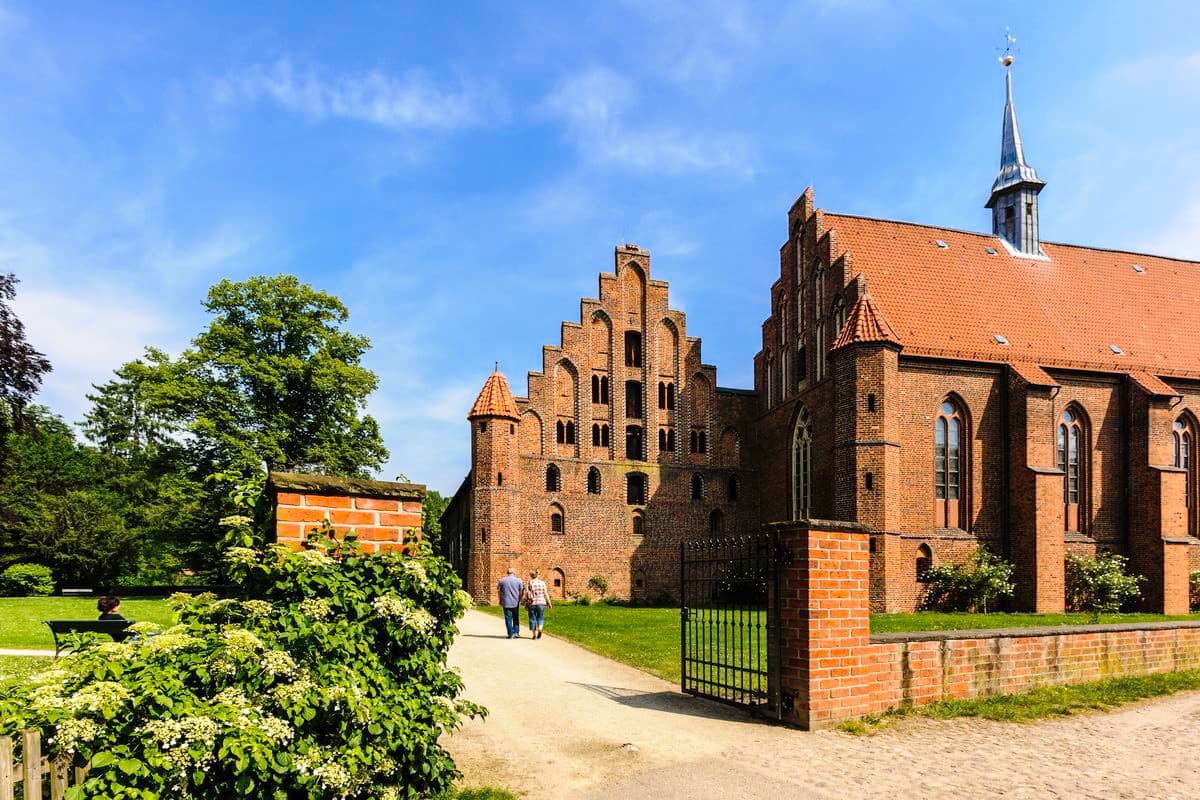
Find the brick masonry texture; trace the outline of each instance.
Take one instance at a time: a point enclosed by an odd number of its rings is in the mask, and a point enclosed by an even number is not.
[[[422,503],[426,488],[420,485],[377,481],[356,481],[317,475],[296,475],[273,472],[269,485],[273,501],[276,541],[298,549],[308,533],[328,519],[338,537],[354,530],[364,551],[399,550],[414,555],[422,537]]]
[[[870,533],[847,524],[817,522],[780,527],[781,542],[792,551],[792,561],[781,576],[782,686],[793,699],[791,722],[807,729],[827,727],[848,719],[904,706],[1019,692],[1040,686],[1074,684],[1115,677],[1200,668],[1200,622],[915,634],[870,635]]]
[[[600,299],[582,299],[580,322],[563,322],[558,345],[543,347],[541,371],[529,373],[527,396],[510,400],[506,382],[489,380],[472,420],[472,468],[442,521],[447,552],[479,601],[492,598],[495,580],[509,567],[550,571],[560,593],[581,590],[591,575],[604,575],[617,596],[645,600],[676,594],[679,541],[709,534],[714,511],[725,533],[803,517],[852,521],[872,532],[869,602],[873,611],[908,611],[919,607],[926,589],[917,578],[917,560],[928,551],[934,565],[961,562],[983,545],[1014,563],[1016,588],[1012,609],[1048,612],[1064,610],[1066,554],[1120,553],[1144,577],[1142,609],[1176,614],[1187,611],[1187,572],[1200,568],[1200,469],[1194,450],[1200,427],[1200,380],[1187,336],[1164,327],[1159,308],[1176,307],[1197,264],[1048,244],[1049,266],[1062,265],[1097,297],[1109,298],[1108,283],[1122,285],[1129,311],[1070,306],[1045,317],[1044,304],[1066,296],[1045,263],[1012,257],[995,237],[824,213],[807,189],[787,213],[788,229],[754,367],[754,392],[716,389],[716,369],[701,362],[700,340],[687,335],[685,316],[667,305],[667,283],[651,278],[649,253],[632,245],[616,248],[614,272],[600,275]],[[934,434],[937,411],[947,399],[958,405],[963,419],[960,518],[936,519]],[[1079,522],[1069,527],[1057,450],[1058,422],[1068,408],[1082,421]],[[811,429],[811,503],[797,503],[796,431],[803,416]],[[1193,454],[1189,470],[1175,468],[1174,424],[1190,425]],[[1096,345],[1107,316],[1126,340],[1127,359]],[[629,472],[644,472],[650,494],[641,506],[626,504],[625,481]],[[626,458],[626,427],[641,425],[646,442],[638,458]],[[641,385],[642,417],[629,418],[625,382]],[[641,365],[625,366],[625,333],[640,335]],[[659,409],[657,383],[674,385],[675,409]],[[592,402],[591,379],[608,379],[608,402]],[[552,463],[561,473],[560,489],[547,493],[544,474]],[[693,431],[707,434],[707,454],[688,452]],[[675,452],[660,451],[658,430],[674,432]],[[601,494],[587,494],[587,473],[600,473]],[[593,425],[606,428],[608,445],[593,446]],[[574,443],[558,442],[558,425],[573,426]],[[702,498],[691,500],[690,484],[700,474]],[[739,482],[736,502],[724,488],[732,476]],[[565,520],[561,533],[550,529],[555,512]],[[642,517],[644,535],[633,535],[634,515]],[[1007,332],[1008,346],[993,337]]]

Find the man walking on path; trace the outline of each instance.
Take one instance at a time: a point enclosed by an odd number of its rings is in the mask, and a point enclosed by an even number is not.
[[[516,576],[513,569],[509,568],[506,576],[498,581],[498,590],[500,602],[503,609],[508,638],[520,637],[520,604],[524,589],[524,582]]]

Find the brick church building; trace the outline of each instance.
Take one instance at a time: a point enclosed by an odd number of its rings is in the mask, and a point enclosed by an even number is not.
[[[991,234],[824,212],[807,189],[791,208],[751,391],[718,387],[715,367],[702,363],[700,340],[687,335],[685,315],[669,307],[667,282],[652,278],[649,253],[631,244],[616,248],[613,272],[600,275],[599,299],[583,298],[579,322],[563,322],[559,345],[543,347],[541,371],[529,373],[526,397],[514,397],[500,372],[490,375],[470,412],[472,468],[442,520],[445,547],[477,599],[490,600],[506,568],[540,569],[559,596],[584,589],[591,575],[603,575],[618,596],[648,601],[676,593],[681,539],[753,531],[766,522],[805,518],[853,521],[871,530],[871,598],[874,611],[913,610],[921,600],[923,571],[935,564],[959,561],[983,545],[1015,564],[1016,608],[1042,612],[1063,610],[1065,554],[1117,551],[1144,577],[1143,604],[1147,610],[1186,613],[1189,569],[1200,569],[1198,470],[1194,451],[1200,416],[1200,262],[1041,241],[1037,197],[1045,184],[1025,158],[1007,73],[1000,169],[985,207],[991,210]]]

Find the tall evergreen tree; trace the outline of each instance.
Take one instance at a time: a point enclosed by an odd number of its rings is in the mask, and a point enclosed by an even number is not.
[[[0,274],[0,448],[4,447],[4,440],[9,432],[20,429],[24,426],[24,411],[41,386],[43,376],[51,370],[51,364],[45,356],[32,347],[26,339],[24,325],[10,306],[16,295],[17,278],[12,274]]]

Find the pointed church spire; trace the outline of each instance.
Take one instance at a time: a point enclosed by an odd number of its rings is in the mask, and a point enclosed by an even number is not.
[[[1008,242],[1015,250],[1028,255],[1041,255],[1038,227],[1038,194],[1045,185],[1031,165],[1026,162],[1013,97],[1011,67],[1014,61],[1010,46],[1016,40],[1008,36],[1008,47],[1000,60],[1005,69],[1006,95],[1002,121],[1002,139],[1000,171],[993,184],[990,197],[985,207],[992,209],[993,233]]]

